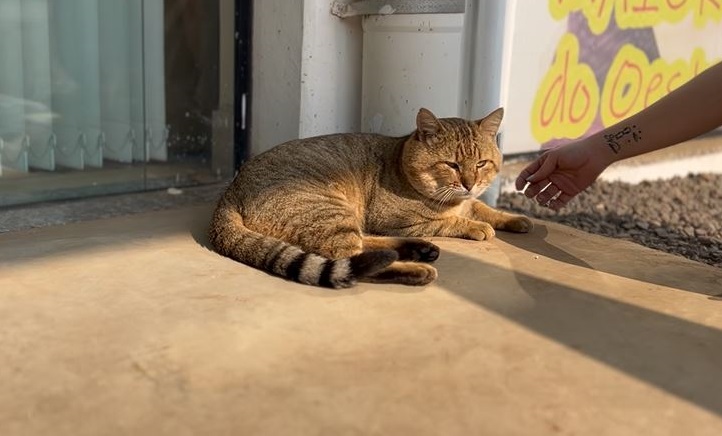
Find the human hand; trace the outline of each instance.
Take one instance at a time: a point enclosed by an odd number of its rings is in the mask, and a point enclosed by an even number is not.
[[[530,198],[535,198],[538,203],[555,210],[562,208],[575,196],[592,184],[606,167],[611,163],[606,149],[593,147],[591,143],[587,143],[582,140],[547,151],[521,171],[516,181],[516,189],[520,191],[524,190],[524,195]]]

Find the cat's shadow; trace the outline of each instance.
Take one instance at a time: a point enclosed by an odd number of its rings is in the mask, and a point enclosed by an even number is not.
[[[683,274],[675,274],[675,270],[665,270],[663,274],[642,268],[629,268],[629,262],[635,254],[644,256],[644,253],[627,253],[626,257],[620,253],[611,253],[603,252],[604,248],[600,248],[598,256],[606,256],[606,262],[596,262],[582,258],[560,247],[549,241],[550,232],[547,225],[537,220],[533,231],[528,234],[517,234],[505,232],[497,232],[497,238],[501,241],[531,253],[553,259],[560,262],[585,268],[591,270],[624,277],[635,280],[706,295],[713,296],[717,294],[722,283],[717,287],[697,281],[691,282],[687,280]],[[207,234],[212,212],[212,207],[201,209],[196,217],[190,230],[191,235],[197,244],[210,251],[214,251]],[[416,292],[418,288],[392,285],[383,287],[391,292],[410,293]],[[340,296],[348,294],[352,295],[359,291],[342,291],[335,293]],[[441,259],[454,254],[448,252],[442,247]],[[474,271],[476,267],[470,265],[466,271]],[[467,262],[479,262],[481,261],[468,258]],[[319,296],[326,296],[327,292],[319,292]],[[439,274],[443,278],[444,272],[440,269]],[[696,266],[693,261],[686,264]],[[314,294],[316,288],[309,287]],[[623,243],[627,246],[632,243]]]
[[[213,211],[209,205],[208,209],[204,209],[200,210],[190,230],[190,234],[197,244],[210,251],[214,252],[214,250],[208,236],[209,224],[210,224]]]

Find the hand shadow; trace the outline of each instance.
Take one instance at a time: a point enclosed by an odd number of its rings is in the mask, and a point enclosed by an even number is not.
[[[719,374],[722,363],[722,331],[714,328],[580,290],[511,269],[500,268],[477,259],[445,250],[437,265],[440,271],[439,286],[475,304],[578,352],[702,407],[718,415],[722,415],[722,379]],[[539,249],[538,253],[566,261],[572,254],[536,243],[528,243]],[[583,260],[574,264],[589,268]],[[459,274],[448,274],[458,269]]]
[[[590,234],[559,224],[553,224],[535,220],[535,226],[531,233],[525,234],[498,232],[496,237],[501,241],[532,253],[572,265],[579,266],[593,270],[640,281],[710,296],[718,295],[722,286],[722,277],[709,273],[717,270],[713,267],[676,256],[644,247],[632,242]],[[550,234],[548,226],[557,226],[556,231]],[[577,242],[580,236],[585,238],[582,244]]]

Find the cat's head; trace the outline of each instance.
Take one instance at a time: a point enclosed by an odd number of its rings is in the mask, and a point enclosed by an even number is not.
[[[402,157],[402,168],[411,185],[421,194],[440,203],[453,204],[478,196],[489,186],[500,170],[502,157],[495,139],[503,116],[503,108],[499,108],[480,120],[469,121],[458,118],[437,118],[429,110],[422,108],[418,113],[416,121],[417,129],[405,144]]]

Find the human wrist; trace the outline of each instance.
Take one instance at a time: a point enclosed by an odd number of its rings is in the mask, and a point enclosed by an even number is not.
[[[622,158],[619,153],[619,150],[616,150],[609,146],[605,140],[603,132],[598,132],[598,133],[590,136],[584,139],[581,144],[586,150],[591,159],[603,169],[609,166]]]

